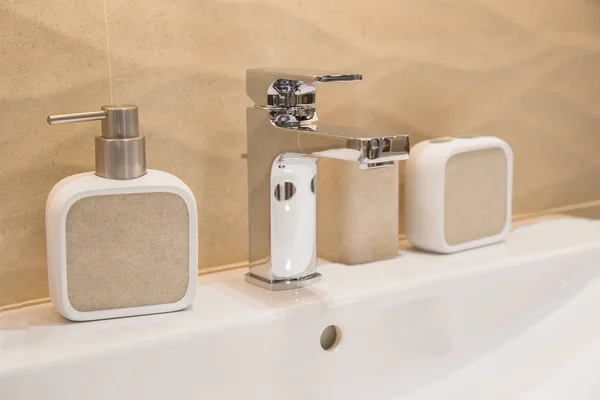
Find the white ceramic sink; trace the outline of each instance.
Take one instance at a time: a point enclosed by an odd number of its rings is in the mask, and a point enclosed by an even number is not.
[[[194,308],[178,313],[87,323],[69,323],[59,317],[49,304],[0,314],[0,400],[119,400],[196,398],[201,399],[486,399],[600,399],[600,262],[600,221],[569,218],[541,222],[514,230],[506,243],[448,256],[434,255],[403,249],[395,260],[351,267],[333,264],[320,265],[323,281],[315,286],[294,291],[272,292],[244,283],[242,269],[200,277],[200,286]],[[319,336],[328,325],[338,325],[342,339],[332,351],[322,350]]]

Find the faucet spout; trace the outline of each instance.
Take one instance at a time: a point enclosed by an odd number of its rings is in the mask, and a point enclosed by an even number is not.
[[[302,287],[315,283],[321,276],[317,273],[316,224],[317,160],[322,157],[354,161],[362,170],[390,166],[396,161],[408,159],[410,144],[408,135],[386,134],[370,134],[361,129],[323,124],[318,121],[315,106],[315,84],[304,80],[310,78],[317,82],[336,82],[362,79],[361,74],[347,74],[339,75],[267,70],[249,70],[247,74],[247,88],[249,96],[258,103],[247,109],[249,217],[249,254],[250,272],[246,276],[246,281],[271,290],[278,290]],[[267,83],[271,85],[265,90],[266,100],[262,103],[257,87]]]
[[[308,154],[317,157],[331,158],[357,162],[361,169],[367,169],[393,165],[394,161],[406,160],[409,156],[410,146],[409,137],[405,135],[387,134],[382,133],[368,134],[365,129],[361,128],[350,127],[319,123],[292,128],[299,131],[298,140],[298,146],[301,153]]]

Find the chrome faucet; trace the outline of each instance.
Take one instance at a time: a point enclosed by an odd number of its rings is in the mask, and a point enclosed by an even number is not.
[[[248,69],[246,76],[246,93],[255,104],[247,109],[247,118],[249,214],[249,252],[250,272],[245,276],[248,282],[270,290],[281,290],[303,287],[317,282],[321,276],[317,273],[316,212],[317,162],[320,157],[334,158],[357,162],[361,169],[378,168],[392,166],[395,160],[407,160],[409,153],[409,137],[405,135],[372,135],[358,129],[321,124],[318,120],[315,106],[316,83],[362,81],[362,74],[333,74],[299,70],[261,69]]]

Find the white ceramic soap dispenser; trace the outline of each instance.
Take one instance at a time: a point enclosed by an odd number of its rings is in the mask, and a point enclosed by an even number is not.
[[[131,316],[174,311],[186,308],[192,303],[197,285],[197,212],[195,198],[186,184],[171,174],[155,170],[146,170],[145,153],[145,138],[138,133],[138,108],[132,105],[114,106],[102,106],[99,112],[53,116],[48,117],[48,124],[102,120],[102,134],[95,139],[96,171],[70,176],[58,182],[50,192],[46,206],[46,231],[50,294],[55,307],[66,318],[79,321]]]
[[[408,240],[416,247],[424,250],[441,253],[452,253],[503,241],[507,236],[511,227],[513,172],[513,153],[508,143],[496,137],[485,137],[439,138],[418,143],[411,151],[411,157],[407,163],[405,195],[406,234]]]

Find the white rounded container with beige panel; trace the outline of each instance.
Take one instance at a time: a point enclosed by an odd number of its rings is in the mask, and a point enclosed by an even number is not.
[[[407,166],[405,204],[407,238],[415,247],[429,251],[443,253],[452,253],[490,244],[504,240],[510,228],[512,210],[513,154],[509,145],[501,139],[494,137],[474,137],[472,138],[441,138],[421,142],[413,147]]]
[[[70,176],[56,184],[49,195],[46,206],[46,228],[50,294],[56,309],[69,320],[82,321],[168,312],[184,309],[192,303],[197,285],[197,212],[195,198],[187,185],[175,176],[162,171],[146,170],[144,137],[139,135],[137,106],[103,106],[99,112],[48,117],[50,123],[102,120],[102,135],[96,137],[96,171]]]

